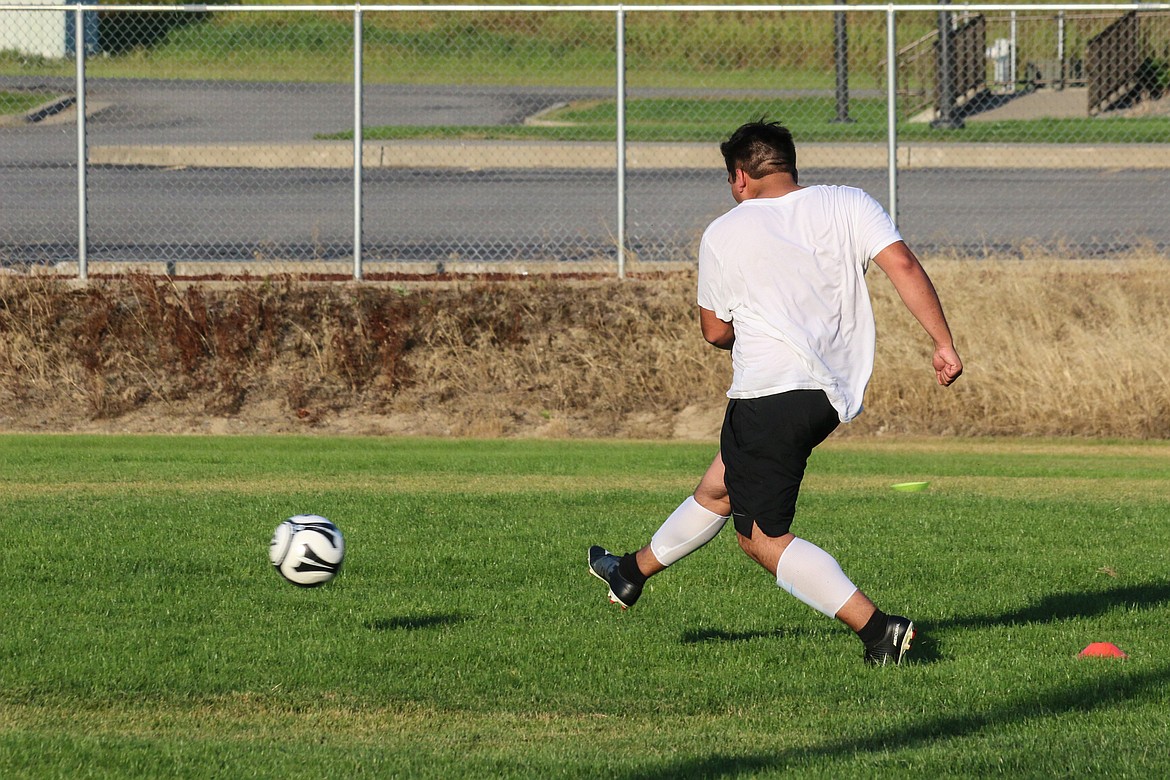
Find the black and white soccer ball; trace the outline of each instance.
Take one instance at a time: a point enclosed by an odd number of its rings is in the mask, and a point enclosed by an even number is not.
[[[320,515],[298,515],[289,518],[276,527],[270,544],[269,553],[270,559],[277,572],[288,582],[301,587],[314,587],[324,584],[334,578],[339,571],[344,558],[345,544],[341,530],[333,523]]]

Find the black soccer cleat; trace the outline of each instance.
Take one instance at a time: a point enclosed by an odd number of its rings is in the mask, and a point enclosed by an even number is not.
[[[609,598],[611,603],[617,604],[623,609],[633,606],[640,596],[642,591],[642,586],[634,584],[623,577],[619,571],[619,557],[600,546],[594,545],[588,550],[588,563],[590,572],[609,586]]]
[[[881,639],[865,646],[864,658],[867,663],[882,666],[890,664],[898,665],[909,650],[916,633],[912,621],[900,616],[888,616],[884,634]]]

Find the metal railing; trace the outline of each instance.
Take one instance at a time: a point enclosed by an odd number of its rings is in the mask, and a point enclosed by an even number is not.
[[[72,123],[50,136],[40,120],[0,126],[0,165],[9,183],[0,185],[0,265],[30,269],[59,266],[88,279],[95,259],[114,270],[155,262],[174,275],[279,273],[299,267],[360,279],[390,273],[567,271],[609,267],[619,275],[688,260],[705,221],[727,207],[715,145],[740,121],[765,112],[790,124],[823,97],[835,111],[812,129],[794,129],[805,175],[866,187],[883,202],[910,240],[930,249],[970,254],[1070,248],[1076,254],[1105,254],[1143,246],[1165,253],[1170,239],[1161,232],[1169,204],[1170,126],[1154,115],[1133,137],[1128,114],[1105,135],[1062,137],[1043,111],[1031,118],[1034,137],[967,130],[924,135],[899,108],[898,37],[908,29],[918,38],[950,5],[832,5],[90,5],[1,4],[0,114],[4,95],[72,81]],[[178,129],[181,102],[199,88],[210,101],[250,87],[276,105],[305,93],[332,103],[347,80],[353,116],[344,130],[266,141],[277,120],[248,134]],[[1042,43],[1019,44],[1016,12],[1060,19],[1060,64],[1082,48],[1066,46],[1065,13],[1122,14],[1137,10],[1161,23],[1154,41],[1170,41],[1170,3],[956,6],[954,14],[1011,13],[1012,84],[997,84],[995,102],[966,95],[965,110],[1019,107],[1036,89],[1015,79],[1019,57],[1035,57]],[[523,119],[498,122],[519,135],[479,140],[483,125],[459,133],[460,120],[419,119],[405,124],[391,101],[473,103],[478,99],[535,106]],[[172,64],[152,54],[173,29],[141,46],[125,39],[104,55],[100,16],[200,17],[183,35],[207,35],[203,49],[168,43]],[[792,17],[819,31],[785,51],[758,40],[745,52],[728,51],[722,31],[748,17],[780,25]],[[70,18],[62,57],[13,53],[12,30],[38,15]],[[255,58],[231,71],[232,46],[269,46],[237,19],[268,16],[287,22],[288,48],[273,47],[273,62]],[[1136,170],[1130,200],[1067,201],[1070,191],[1103,170]],[[280,63],[296,63],[300,17],[312,17],[329,74],[284,75]],[[62,213],[60,173],[75,170],[75,243],[50,232],[37,213]],[[665,51],[661,29],[683,18],[709,24],[710,47],[689,40],[684,56]],[[963,89],[984,84],[991,59],[963,48]],[[45,162],[36,155],[61,135],[73,136],[73,159]],[[556,16],[564,20],[553,42],[533,19]],[[426,27],[456,16],[468,19],[426,39]],[[492,73],[495,39],[513,74]],[[593,70],[558,67],[557,58],[581,55]],[[844,62],[840,49],[844,21],[857,30]],[[705,126],[688,129],[686,112],[711,112]],[[419,184],[443,185],[443,200],[429,201]],[[511,52],[531,44],[535,72]],[[246,97],[231,110],[242,115],[261,103]],[[836,60],[836,83],[814,78]],[[326,108],[306,121],[337,126]],[[867,118],[855,122],[847,113],[863,101]],[[988,18],[988,38],[1008,34]],[[978,223],[981,214],[999,208],[1001,218]],[[461,201],[453,212],[433,213],[454,198]],[[72,57],[73,74],[63,77],[60,63]],[[350,28],[349,38],[331,37],[342,23]],[[432,59],[451,72],[425,71]],[[452,66],[468,51],[466,71]],[[592,114],[604,115],[590,136]],[[573,33],[593,48],[576,48]],[[1021,202],[1033,209],[1021,223]],[[663,115],[645,121],[650,106]],[[309,171],[329,171],[308,183]],[[377,99],[378,119],[366,106]]]
[[[1122,98],[1136,87],[1143,61],[1140,43],[1140,21],[1137,12],[1130,12],[1090,40],[1086,47],[1086,70],[1090,74],[1088,104],[1093,114],[1106,109],[1116,100]]]

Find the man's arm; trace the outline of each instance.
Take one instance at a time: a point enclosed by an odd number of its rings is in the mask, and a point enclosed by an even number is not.
[[[701,330],[706,341],[720,349],[731,350],[735,337],[733,324],[719,319],[713,311],[700,306],[699,309]]]
[[[888,276],[908,309],[933,340],[935,349],[932,361],[938,383],[949,387],[963,372],[962,362],[955,348],[949,327],[936,291],[929,277],[917,258],[904,242],[898,241],[882,250],[873,260]]]

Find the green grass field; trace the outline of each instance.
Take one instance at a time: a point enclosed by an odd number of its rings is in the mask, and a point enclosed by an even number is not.
[[[0,436],[4,550],[0,683],[0,777],[753,777],[963,776],[1161,776],[1170,770],[1165,738],[1170,722],[1170,590],[1166,496],[1170,485],[1170,444],[1039,440],[832,440],[811,462],[795,530],[835,553],[849,574],[885,608],[911,614],[922,628],[912,662],[900,668],[870,669],[850,632],[791,599],[740,553],[729,528],[706,548],[653,581],[637,607],[624,614],[606,603],[603,586],[584,571],[590,542],[624,550],[640,544],[690,490],[713,453],[711,444],[230,437]],[[346,531],[348,558],[339,578],[321,589],[301,590],[281,582],[266,561],[267,538],[281,518],[304,511],[325,514]],[[1092,641],[1113,641],[1130,654],[1129,660],[1077,659],[1076,652]],[[931,480],[927,493],[896,493],[891,482]]]
[[[726,99],[678,98],[629,99],[626,113],[627,139],[636,142],[695,142],[714,143],[725,137],[729,128],[759,116],[782,120],[802,142],[883,142],[888,135],[885,99],[857,99],[850,101],[850,123],[835,123],[836,105],[834,96],[787,99],[739,98]],[[1095,118],[1052,119],[970,122],[960,130],[940,131],[925,122],[898,122],[898,138],[904,142],[1034,143],[1042,140],[1051,143],[1170,143],[1170,115],[1103,120]],[[510,125],[482,126],[369,126],[362,130],[366,140],[427,139],[449,138],[457,139],[611,141],[616,137],[616,105],[614,101],[584,101],[553,111],[541,118],[557,124],[548,126]],[[317,136],[323,139],[352,139],[352,131]]]
[[[22,114],[31,110],[55,97],[55,93],[42,91],[17,92],[0,90],[0,116]]]
[[[885,102],[861,95],[885,88],[885,19],[877,14],[856,14],[850,23],[851,83],[858,96],[850,104],[851,123],[836,123],[832,17],[822,13],[725,14],[696,12],[672,14],[632,13],[627,26],[626,84],[631,90],[671,88],[693,91],[697,96],[782,90],[821,90],[825,96],[791,100],[672,98],[630,100],[628,105],[629,141],[711,143],[748,118],[763,114],[784,119],[803,142],[883,142],[887,135]],[[370,84],[594,88],[615,88],[614,20],[608,12],[577,11],[566,13],[477,12],[371,12],[363,17],[363,79]],[[102,16],[102,56],[88,59],[87,76],[96,79],[179,79],[350,83],[353,77],[353,21],[351,13],[299,12],[186,14],[107,12]],[[957,141],[983,143],[1170,143],[1170,116],[1151,116],[967,123],[963,129],[940,131],[925,123],[900,122],[901,141]],[[613,100],[571,105],[547,118],[565,126],[369,126],[363,131],[369,140],[444,139],[611,141],[616,135]],[[70,58],[49,59],[0,51],[0,75],[70,78],[76,70]],[[1051,56],[1050,25],[1025,26],[1020,48],[1022,61]],[[935,13],[902,13],[899,41],[913,41],[937,25]],[[1081,51],[1084,25],[1072,25],[1070,51]],[[1164,55],[1155,62],[1163,89],[1167,85]],[[345,139],[352,133],[332,134],[326,126],[319,138]],[[902,106],[900,118],[906,120],[911,109]]]

